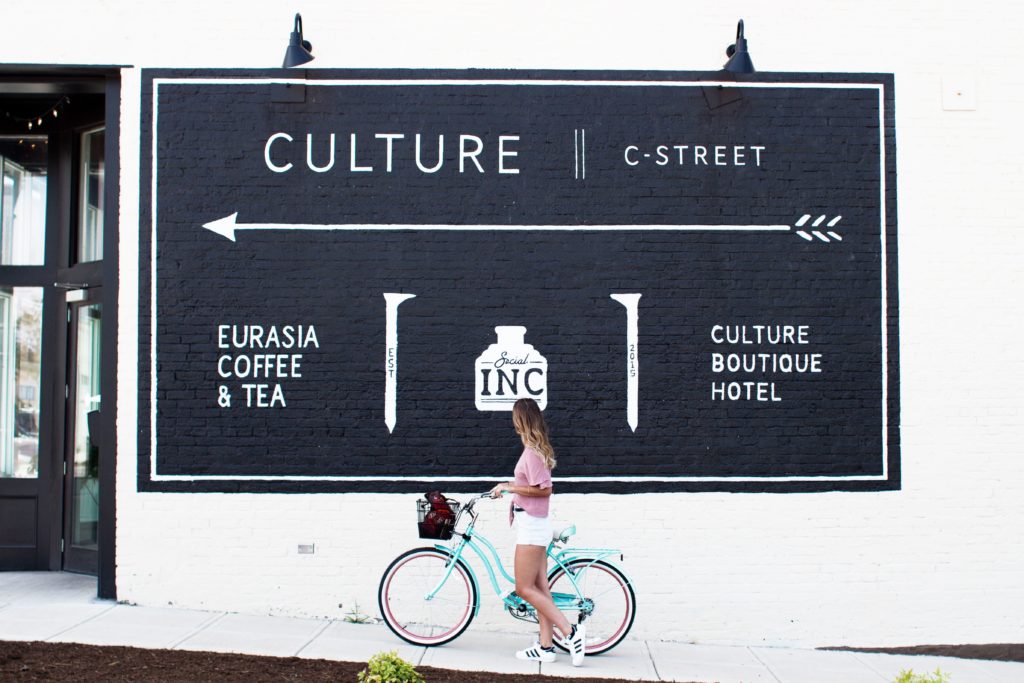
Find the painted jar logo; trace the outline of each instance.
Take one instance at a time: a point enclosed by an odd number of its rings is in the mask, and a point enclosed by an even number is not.
[[[483,411],[511,411],[514,403],[520,398],[533,398],[542,411],[547,405],[547,362],[533,346],[524,342],[526,328],[521,326],[499,326],[494,329],[497,334],[497,343],[490,345],[486,351],[477,358],[475,365],[475,399],[477,409]]]

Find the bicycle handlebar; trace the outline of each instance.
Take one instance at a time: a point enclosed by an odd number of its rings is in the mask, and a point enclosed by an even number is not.
[[[474,496],[469,499],[464,506],[463,509],[467,509],[472,508],[477,501],[487,499],[496,499],[496,497],[492,495],[490,491]]]

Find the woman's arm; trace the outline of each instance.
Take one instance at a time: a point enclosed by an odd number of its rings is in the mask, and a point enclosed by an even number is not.
[[[523,485],[516,485],[514,482],[510,481],[505,483],[497,485],[491,492],[499,497],[504,492],[511,493],[529,497],[549,497],[552,493],[553,487],[543,487]]]

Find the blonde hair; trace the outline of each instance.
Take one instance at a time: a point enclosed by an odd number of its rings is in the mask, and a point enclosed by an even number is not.
[[[514,428],[521,438],[524,446],[531,448],[540,454],[549,470],[554,469],[556,462],[554,451],[550,443],[546,424],[542,413],[537,403],[532,398],[521,398],[516,401],[513,407],[512,415]]]

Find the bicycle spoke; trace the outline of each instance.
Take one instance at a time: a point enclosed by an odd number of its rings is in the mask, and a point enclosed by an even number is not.
[[[573,576],[582,596],[590,604],[583,607],[560,607],[566,611],[579,612],[592,609],[586,618],[587,632],[587,652],[593,654],[603,652],[613,647],[624,638],[632,624],[635,608],[634,598],[631,590],[623,577],[612,566],[602,563],[590,564],[589,560],[581,560],[574,563],[578,572]],[[552,583],[552,591],[574,596],[576,592],[569,577],[561,570],[555,573]]]
[[[378,593],[379,605],[386,624],[397,636],[410,643],[427,647],[445,644],[458,637],[470,625],[478,606],[478,586],[473,572],[460,556],[465,540],[450,553],[444,548],[419,548],[405,552],[391,563],[382,577]],[[600,654],[614,647],[624,639],[632,626],[636,611],[635,595],[628,579],[613,562],[570,551],[567,564],[554,568],[548,576],[555,605],[572,620],[582,620],[586,627],[586,654]],[[532,608],[523,613],[506,604],[501,605],[517,618],[536,621]],[[500,560],[490,543],[483,539],[484,545],[491,550],[500,566]],[[483,555],[484,564],[491,565],[488,555]],[[565,645],[556,642],[564,651]]]
[[[457,636],[472,619],[475,600],[475,591],[464,567],[460,564],[450,568],[448,557],[434,549],[409,552],[394,562],[382,580],[380,595],[381,610],[387,624],[395,633],[407,641],[425,645],[441,644]],[[433,591],[433,598],[426,598]]]

